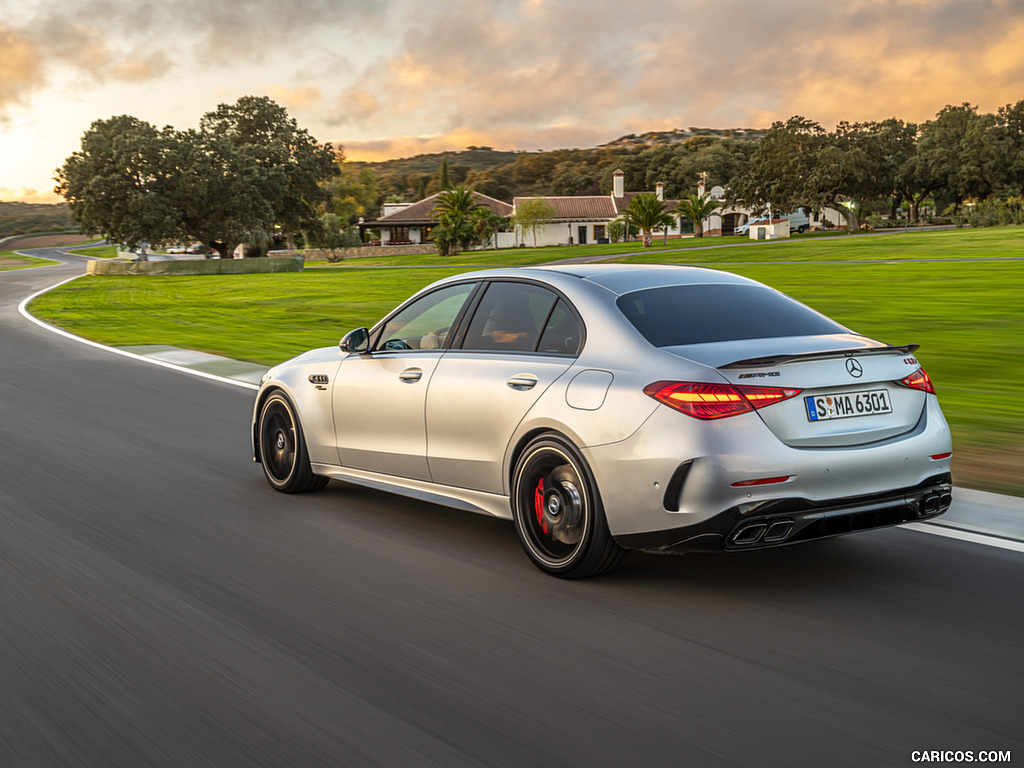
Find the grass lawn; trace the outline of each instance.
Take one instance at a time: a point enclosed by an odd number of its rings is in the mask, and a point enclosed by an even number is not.
[[[698,263],[707,264],[749,262],[841,261],[880,261],[918,259],[1004,258],[1010,257],[1024,258],[1024,227],[1009,226],[970,230],[910,231],[905,233],[899,230],[887,231],[882,234],[864,234],[827,237],[806,237],[766,242],[753,241],[747,245],[735,244],[730,247],[720,247],[731,243],[735,238],[703,238],[701,244],[714,247],[670,253],[640,253],[614,260],[632,263]]]
[[[641,243],[637,241],[625,244],[602,244],[571,246],[554,246],[539,248],[509,248],[494,250],[460,252],[455,257],[442,257],[435,253],[424,255],[356,258],[334,263],[325,261],[307,262],[307,266],[335,268],[357,268],[369,266],[495,266],[499,265],[512,266],[530,265],[583,256],[615,256],[621,254],[630,254],[643,250]],[[669,239],[667,246],[660,240],[656,241],[652,250],[659,252],[669,249],[679,248],[681,243],[689,244],[691,240]]]
[[[89,248],[75,249],[68,251],[71,253],[98,258],[114,258],[118,256],[117,247],[113,245],[108,245]]]
[[[670,239],[667,244],[656,238],[651,249],[644,249],[639,241],[622,244],[586,245],[462,252],[454,257],[441,257],[436,254],[352,259],[341,262],[307,262],[307,266],[345,269],[372,266],[464,266],[529,265],[581,257],[604,256],[611,260],[641,263],[671,263],[710,264],[732,262],[891,260],[934,258],[1024,257],[1024,228],[1011,226],[973,230],[909,231],[894,230],[873,234],[859,233],[852,235],[836,233],[795,235],[788,240],[756,242],[743,237],[721,237]]]
[[[56,264],[61,263],[57,261],[30,256],[25,256],[13,251],[8,250],[6,251],[0,251],[0,271],[5,270],[28,268]]]
[[[968,486],[1024,495],[1024,412],[1018,400],[1024,375],[1024,262],[907,262],[892,254],[896,251],[923,259],[940,253],[947,258],[1024,255],[1024,231],[1014,228],[820,240],[763,247],[760,252],[792,253],[800,248],[829,248],[837,264],[798,266],[786,262],[809,260],[788,258],[775,264],[729,268],[776,287],[859,332],[892,344],[921,343],[917,356],[933,378],[954,433],[957,482]],[[459,269],[366,270],[344,268],[290,274],[184,277],[90,277],[79,279],[35,300],[32,312],[88,338],[116,345],[171,344],[271,365],[311,347],[334,345],[348,329],[371,324],[416,289]],[[867,257],[876,263],[841,263]],[[930,250],[917,241],[921,238],[935,242]]]

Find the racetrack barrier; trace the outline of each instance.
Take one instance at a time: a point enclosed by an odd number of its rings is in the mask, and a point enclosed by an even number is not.
[[[304,260],[300,257],[261,257],[242,259],[201,259],[146,261],[93,260],[87,264],[87,273],[93,275],[151,275],[156,276],[187,275],[240,274],[292,272],[303,272]]]

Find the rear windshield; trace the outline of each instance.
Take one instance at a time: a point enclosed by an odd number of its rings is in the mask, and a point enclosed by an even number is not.
[[[697,284],[654,288],[628,293],[617,299],[618,308],[653,346],[660,347],[746,339],[843,333],[847,330],[800,303],[766,287],[750,285]]]

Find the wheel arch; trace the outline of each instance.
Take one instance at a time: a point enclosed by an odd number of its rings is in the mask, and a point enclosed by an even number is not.
[[[529,428],[511,443],[512,447],[507,459],[503,478],[506,495],[510,495],[515,471],[519,459],[527,445],[538,436],[549,433],[556,435],[569,443],[583,456],[579,437],[569,430],[560,425],[548,424],[538,424]],[[588,463],[588,470],[593,476],[593,472]]]
[[[254,405],[250,436],[253,452],[253,460],[258,463],[263,463],[260,454],[258,430],[259,428],[260,414],[267,399],[276,392],[280,392],[286,398],[296,414],[296,418],[302,419],[296,400],[288,388],[279,382],[275,382],[265,386],[259,391]]]

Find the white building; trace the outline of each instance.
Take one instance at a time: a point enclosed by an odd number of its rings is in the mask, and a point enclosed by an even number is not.
[[[518,197],[513,200],[514,212],[523,201],[539,199],[547,203],[554,212],[551,222],[537,229],[535,244],[533,232],[517,227],[519,241],[529,246],[544,246],[608,242],[607,227],[611,221],[620,217],[630,202],[640,192],[626,192],[624,188],[624,171],[616,170],[613,175],[613,189],[611,195],[587,196]],[[666,210],[671,213],[676,207],[678,200],[665,200]],[[663,200],[663,184],[659,182],[654,191],[659,200]],[[669,229],[668,235],[678,237],[680,233],[678,224]]]
[[[431,229],[438,224],[432,215],[438,196],[442,193],[436,193],[415,203],[384,203],[381,218],[376,220],[359,222],[360,231],[379,228],[381,233],[381,245],[406,245],[427,243]],[[513,208],[507,203],[477,192],[472,192],[476,202],[486,207],[499,216],[506,217],[511,215]]]

